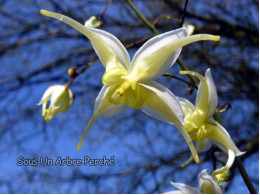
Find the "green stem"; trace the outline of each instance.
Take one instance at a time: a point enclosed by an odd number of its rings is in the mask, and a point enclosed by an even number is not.
[[[245,183],[246,184],[248,189],[251,194],[257,194],[257,193],[253,185],[252,184],[252,183],[243,165],[240,157],[236,157],[235,162],[238,168],[240,173],[242,176]]]
[[[177,59],[177,62],[182,69],[183,70],[190,70],[188,68],[183,62],[180,57]],[[195,77],[191,75],[187,75],[189,78],[191,82],[195,87],[196,85],[196,89],[197,88],[199,84]]]
[[[152,32],[154,35],[158,35],[159,33],[156,29],[153,24],[148,21],[145,17],[135,6],[131,1],[132,0],[126,0],[126,2],[132,9],[142,21]]]

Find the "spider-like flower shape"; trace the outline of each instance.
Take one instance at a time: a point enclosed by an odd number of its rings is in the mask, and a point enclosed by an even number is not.
[[[236,146],[232,140],[230,136],[223,126],[216,121],[210,118],[216,113],[217,99],[217,93],[215,84],[212,77],[210,69],[207,70],[204,77],[198,73],[190,71],[180,71],[180,74],[186,74],[190,75],[195,76],[200,80],[200,84],[198,89],[195,106],[190,102],[186,99],[177,97],[181,104],[184,114],[185,118],[184,119],[185,123],[184,125],[192,140],[197,141],[196,148],[197,152],[200,152],[208,150],[210,146],[210,139],[214,141],[224,152],[228,153],[228,160],[225,166],[213,172],[213,174],[218,180],[221,184],[227,178],[229,169],[232,165],[235,157],[244,154]],[[183,167],[192,161],[192,156],[186,162],[182,164]]]
[[[218,41],[221,37],[211,35],[203,34],[188,36],[186,28],[182,28],[159,35],[154,37],[145,43],[135,54],[131,63],[129,55],[125,48],[117,38],[111,34],[101,30],[93,28],[89,25],[84,26],[72,19],[63,15],[43,10],[41,10],[41,14],[55,18],[71,26],[86,36],[90,41],[106,70],[102,78],[102,81],[104,85],[96,99],[94,113],[85,129],[77,148],[80,149],[83,141],[90,128],[99,117],[112,116],[124,110],[127,106],[136,109],[140,109],[149,115],[155,118],[168,123],[174,124],[184,137],[190,148],[196,162],[200,162],[198,156],[189,135],[183,126],[184,122],[184,116],[180,105],[175,96],[165,87],[154,81],[154,79],[160,76],[168,70],[174,63],[180,54],[182,47],[196,41],[209,40]]]

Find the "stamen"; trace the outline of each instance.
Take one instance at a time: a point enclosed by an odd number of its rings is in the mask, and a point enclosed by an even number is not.
[[[126,90],[130,87],[130,83],[128,81],[124,81],[118,88],[116,91],[116,94],[119,96],[124,96]]]
[[[186,131],[190,134],[196,131],[197,130],[193,127],[191,127]]]

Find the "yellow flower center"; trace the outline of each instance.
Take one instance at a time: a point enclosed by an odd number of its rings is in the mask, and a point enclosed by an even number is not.
[[[141,90],[142,86],[139,85],[136,81],[134,76],[132,75],[130,76],[128,71],[122,67],[116,67],[110,69],[106,71],[102,78],[103,84],[111,86],[110,87],[107,95],[110,103],[117,105],[124,103],[129,107],[136,109],[141,107],[143,105],[144,99],[144,95],[146,94],[141,94]]]
[[[130,83],[127,81],[125,81],[117,88],[116,93],[116,94],[120,96],[125,96],[123,95],[127,92],[125,91],[130,87]]]

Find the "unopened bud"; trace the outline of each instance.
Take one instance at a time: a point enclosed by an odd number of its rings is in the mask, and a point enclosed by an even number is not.
[[[192,95],[193,91],[193,87],[189,85],[187,89],[187,93],[188,95]]]
[[[194,33],[195,27],[194,25],[185,23],[183,26],[186,27],[186,28],[188,32],[188,36],[192,35]]]
[[[91,18],[86,21],[84,25],[88,27],[97,28],[101,26],[102,25],[102,21],[96,16],[92,16]]]
[[[71,79],[75,78],[78,74],[76,66],[72,66],[68,71],[68,75]]]

